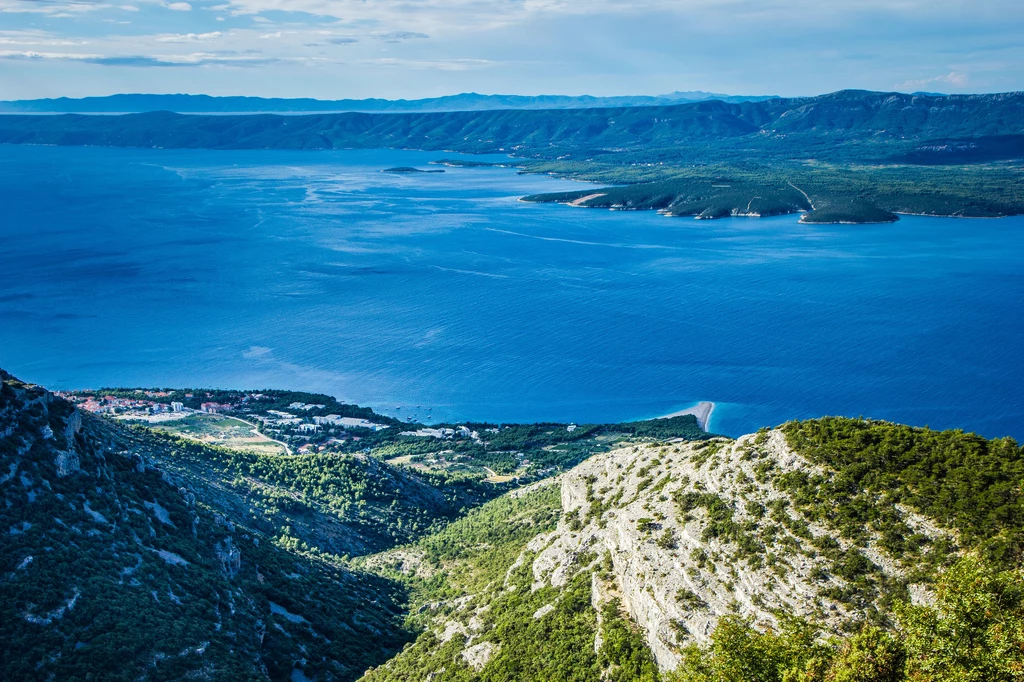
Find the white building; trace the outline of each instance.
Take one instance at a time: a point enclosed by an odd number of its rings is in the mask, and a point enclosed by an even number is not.
[[[443,428],[439,429],[431,428],[424,428],[416,431],[409,431],[401,432],[401,435],[405,436],[426,437],[431,437],[441,439],[450,437],[454,435],[454,430],[449,428]]]
[[[291,409],[297,409],[306,411],[314,409],[321,409],[325,407],[325,405],[319,404],[308,404],[300,402],[294,402],[287,406]]]
[[[313,416],[314,424],[340,426],[350,428],[366,428],[377,431],[388,428],[386,425],[374,423],[368,420],[348,417],[342,417],[339,415],[332,414],[324,416]]]
[[[291,418],[296,416],[290,413],[276,410],[267,410],[267,413],[275,416],[281,418]]]

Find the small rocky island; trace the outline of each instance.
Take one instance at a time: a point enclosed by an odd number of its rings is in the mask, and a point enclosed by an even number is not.
[[[381,172],[388,173],[404,174],[409,173],[444,173],[445,169],[430,169],[426,170],[407,166],[403,166],[399,167],[394,167],[385,169]]]

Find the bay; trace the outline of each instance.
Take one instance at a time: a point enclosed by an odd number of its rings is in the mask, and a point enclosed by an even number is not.
[[[429,422],[466,420],[610,422],[654,417],[707,399],[716,403],[711,429],[732,436],[790,420],[836,413],[1024,438],[1024,318],[1024,218],[972,220],[907,216],[893,225],[801,225],[795,216],[697,221],[642,212],[612,212],[519,202],[523,194],[581,188],[579,183],[494,168],[448,168],[444,174],[385,174],[384,167],[425,165],[447,154],[392,150],[318,152],[159,150],[1,146],[0,151],[0,368],[52,388],[139,386],[273,387],[325,392],[396,416]]]

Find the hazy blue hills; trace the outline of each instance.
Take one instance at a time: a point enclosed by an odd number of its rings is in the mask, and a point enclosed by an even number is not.
[[[258,115],[216,117],[156,112],[118,116],[4,116],[0,121],[0,142],[36,144],[214,148],[364,148],[404,146],[425,149],[453,149],[472,152],[517,151],[545,156],[551,148],[613,151],[686,147],[695,143],[720,143],[741,138],[742,145],[768,153],[797,154],[809,145],[827,145],[829,157],[863,156],[854,143],[928,141],[1024,133],[1024,93],[936,96],[844,91],[817,97],[730,103],[718,100],[662,106],[543,110],[513,110],[378,114],[354,112],[296,116]],[[794,135],[806,136],[801,140],[789,140]]]
[[[655,96],[613,96],[607,97],[551,95],[530,96],[468,93],[416,100],[360,99],[324,100],[309,98],[274,98],[177,94],[121,94],[99,97],[71,98],[64,97],[29,100],[0,101],[0,113],[140,113],[150,111],[171,111],[179,113],[272,113],[363,112],[478,111],[500,109],[549,109],[651,106],[710,100],[731,102],[760,101],[773,96],[736,96],[698,91],[687,91]]]

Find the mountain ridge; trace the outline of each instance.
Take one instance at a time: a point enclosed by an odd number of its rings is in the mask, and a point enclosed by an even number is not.
[[[103,96],[72,98],[67,97],[0,101],[0,113],[137,113],[166,110],[178,113],[257,113],[376,112],[476,111],[502,109],[596,108],[614,106],[650,106],[675,102],[715,100],[738,102],[771,99],[776,96],[738,96],[698,91],[677,92],[651,96],[599,96],[539,95],[535,96],[467,93],[411,100],[403,99],[392,100],[377,98],[328,100],[308,98],[272,98],[241,96],[215,96],[200,94],[159,94],[125,93]]]
[[[350,679],[401,647],[406,638],[398,618],[402,596],[392,583],[329,560],[292,551],[247,524],[247,519],[216,507],[207,492],[194,488],[189,478],[167,471],[160,463],[169,453],[146,437],[81,411],[49,392],[0,372],[0,494],[4,500],[0,538],[1,667],[5,677],[24,679],[86,679],[87,673],[111,680],[152,679],[285,679],[296,670],[311,677]],[[377,642],[377,649],[359,645],[370,637]]]
[[[1024,671],[1024,658],[1013,649],[1024,642],[1024,593],[1010,586],[1021,576],[1018,559],[993,564],[1012,570],[1000,574],[973,553],[970,535],[926,517],[909,505],[872,483],[859,491],[847,476],[855,472],[827,465],[834,442],[845,459],[854,454],[836,434],[881,453],[910,455],[917,439],[949,438],[949,444],[915,454],[954,462],[948,447],[967,453],[977,447],[971,433],[936,432],[871,421],[828,418],[789,424],[733,440],[641,443],[594,456],[566,473],[486,504],[435,538],[369,558],[366,562],[410,584],[422,634],[398,656],[367,673],[365,682],[431,680],[589,680],[697,682],[965,680],[1017,680]],[[817,501],[807,496],[806,481],[832,482],[847,493]],[[507,518],[519,540],[488,547],[502,518]],[[1021,450],[1011,441],[1000,461],[1018,471],[1010,478],[1021,481]],[[463,589],[451,595],[435,591],[442,575]],[[969,631],[989,644],[964,648],[963,627]],[[994,599],[1005,606],[1006,613],[982,612]],[[979,462],[963,462],[964,469],[993,471]],[[935,478],[940,485],[953,485],[957,474]],[[996,537],[1007,527],[1000,523],[988,528]],[[983,447],[1003,448],[998,439]]]
[[[422,149],[491,152],[564,147],[590,149],[611,145],[655,148],[684,142],[761,135],[781,137],[798,133],[818,134],[824,130],[841,138],[872,140],[875,136],[896,140],[910,135],[916,138],[1024,134],[1024,93],[933,96],[846,90],[810,98],[786,98],[731,104],[719,100],[657,106],[554,110],[512,110],[409,113],[371,113],[351,112],[289,116],[266,114],[207,116],[160,111],[114,116],[62,115],[58,116],[4,115],[0,118],[0,143],[73,144],[199,148],[292,148],[315,149],[410,146]]]

